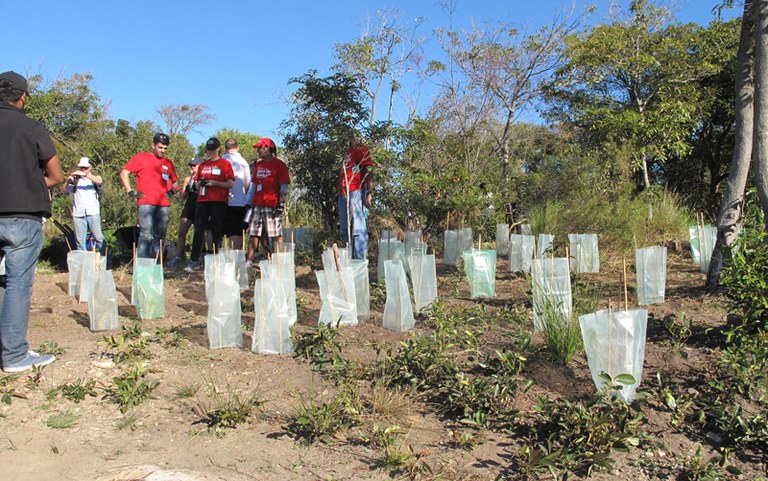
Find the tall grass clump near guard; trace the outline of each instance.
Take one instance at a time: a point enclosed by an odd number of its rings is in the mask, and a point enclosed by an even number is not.
[[[565,318],[560,310],[551,302],[545,301],[541,319],[542,333],[544,338],[546,351],[548,356],[551,361],[559,365],[565,366],[571,362],[575,354],[582,347],[582,340],[579,322],[572,317]]]
[[[571,196],[562,200],[550,200],[543,204],[531,207],[528,219],[535,234],[544,233],[554,234],[561,241],[570,233],[598,233],[601,254],[605,253],[607,257],[634,255],[634,249],[639,246],[656,245],[665,245],[667,241],[688,239],[687,229],[690,222],[689,216],[677,195],[668,191],[652,189],[638,196],[626,191],[610,196],[587,190],[574,191]]]

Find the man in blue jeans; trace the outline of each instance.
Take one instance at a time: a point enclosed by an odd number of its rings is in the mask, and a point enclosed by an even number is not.
[[[338,208],[340,216],[340,230],[344,244],[352,248],[352,258],[361,260],[367,258],[368,245],[367,212],[371,205],[373,179],[371,169],[373,165],[369,151],[358,139],[354,133],[350,138],[349,147],[345,153],[342,167],[339,174],[339,189]]]
[[[177,181],[177,176],[173,163],[165,157],[169,144],[169,137],[163,133],[156,133],[153,138],[150,152],[141,152],[132,157],[120,173],[120,178],[125,190],[129,196],[137,200],[139,215],[139,226],[138,257],[147,258],[152,258],[156,256],[166,235],[169,216],[170,198],[178,192]],[[132,189],[130,179],[132,173],[136,178],[136,190]]]
[[[27,117],[22,110],[28,98],[28,81],[18,73],[10,71],[0,74],[0,169],[4,173],[0,177],[0,240],[0,248],[5,257],[6,267],[6,288],[0,316],[0,356],[3,372],[16,373],[52,363],[56,358],[52,355],[39,354],[30,350],[27,339],[32,287],[37,259],[43,245],[43,233],[42,220],[51,216],[51,207],[48,189],[63,182],[63,173],[51,138],[43,125]]]

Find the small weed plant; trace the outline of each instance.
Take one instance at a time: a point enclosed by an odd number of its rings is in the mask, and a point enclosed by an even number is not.
[[[669,336],[669,344],[675,349],[679,349],[684,346],[692,334],[693,323],[691,318],[687,317],[683,312],[679,316],[672,314],[666,316],[662,319],[662,323]]]
[[[135,337],[123,333],[116,336],[112,335],[104,337],[97,342],[103,346],[104,354],[110,357],[115,364],[127,363],[139,361],[150,357],[149,347],[146,339],[139,336]]]
[[[302,357],[314,365],[322,365],[330,363],[337,359],[341,353],[344,343],[344,338],[338,326],[334,327],[326,324],[319,324],[318,326],[312,327],[305,331],[294,335],[294,348],[297,356]]]
[[[59,394],[64,398],[78,404],[88,396],[93,397],[97,396],[95,380],[83,380],[82,378],[78,378],[75,382],[67,383],[60,385],[48,392],[48,399],[51,400]]]
[[[690,481],[723,481],[730,478],[724,471],[732,475],[740,475],[741,471],[733,465],[728,464],[729,451],[726,448],[723,453],[714,456],[708,460],[704,460],[702,445],[699,445],[694,455],[687,458],[682,458],[681,475],[682,478]]]
[[[148,372],[142,364],[137,364],[122,373],[122,375],[113,378],[113,385],[108,392],[108,396],[119,404],[121,413],[125,413],[130,409],[137,406],[151,398],[153,391],[159,383],[157,380],[149,379],[147,377]]]
[[[60,356],[66,353],[66,348],[59,346],[57,342],[53,341],[44,341],[35,349],[37,353],[44,354],[51,354],[56,356]]]
[[[18,376],[14,374],[0,378],[0,402],[11,406],[13,398],[26,398],[26,396],[21,393],[16,391],[16,384],[18,380]]]

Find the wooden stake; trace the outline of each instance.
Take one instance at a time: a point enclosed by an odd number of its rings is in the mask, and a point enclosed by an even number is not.
[[[623,257],[623,272],[624,294],[624,303],[625,311],[629,310],[628,309],[628,289],[627,276],[626,261],[626,257]]]

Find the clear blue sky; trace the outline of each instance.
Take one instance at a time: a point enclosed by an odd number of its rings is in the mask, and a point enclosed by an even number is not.
[[[420,32],[427,37],[427,53],[436,53],[437,46],[430,31],[439,26],[447,26],[448,16],[435,0],[312,0],[252,1],[145,0],[30,0],[14,13],[5,5],[6,18],[0,33],[0,71],[15,70],[23,74],[42,74],[46,80],[88,72],[95,77],[93,87],[108,106],[109,117],[132,121],[149,120],[160,122],[155,110],[162,104],[206,104],[218,119],[190,138],[196,144],[223,126],[279,139],[279,125],[291,109],[285,98],[293,89],[288,80],[314,69],[325,75],[333,62],[334,45],[353,41],[361,35],[363,20],[378,9],[399,10],[402,19],[426,18]],[[571,5],[571,0],[458,0],[453,28],[460,29],[473,23],[507,20],[533,29],[551,20],[556,12]],[[677,11],[678,20],[705,25],[713,19],[712,9],[721,0],[670,0],[665,3]],[[590,2],[598,7],[591,21],[605,20],[611,0],[576,1],[577,9]],[[729,18],[740,15],[739,9],[727,13]]]

